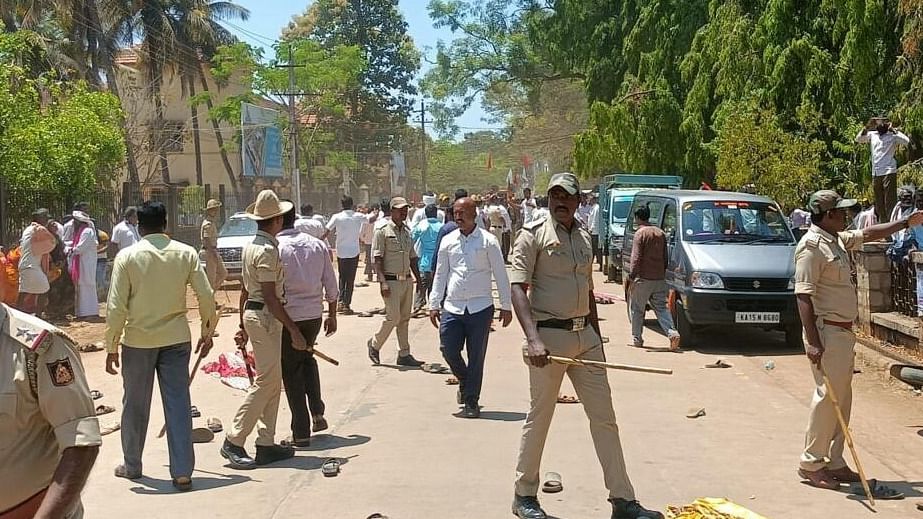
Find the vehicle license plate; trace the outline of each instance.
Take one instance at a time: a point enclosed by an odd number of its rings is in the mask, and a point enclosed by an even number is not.
[[[755,323],[759,324],[766,323],[780,323],[780,312],[736,312],[735,317],[735,323]]]

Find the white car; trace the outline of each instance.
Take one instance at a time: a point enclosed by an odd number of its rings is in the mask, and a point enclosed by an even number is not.
[[[257,222],[247,217],[242,211],[231,216],[219,231],[217,243],[218,252],[222,259],[228,272],[227,280],[240,280],[242,273],[242,250],[245,245],[252,242],[257,232]]]

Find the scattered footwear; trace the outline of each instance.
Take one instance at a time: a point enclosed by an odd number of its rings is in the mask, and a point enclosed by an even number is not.
[[[223,428],[222,422],[216,417],[212,417],[207,419],[207,428],[214,433],[222,432]]]
[[[91,397],[93,400],[97,400],[103,397],[103,395],[100,391],[96,390],[91,390],[90,393]]]
[[[362,288],[367,287],[370,285],[366,282],[359,282],[354,284],[354,287],[358,288]]]
[[[98,345],[90,343],[91,344],[83,344],[78,346],[78,351],[82,353],[87,353],[101,351],[104,349]]]
[[[313,432],[320,432],[328,429],[328,423],[325,418],[321,415],[313,417]]]
[[[120,464],[114,468],[114,474],[116,477],[123,478],[131,480],[135,480],[142,477],[142,472],[130,472],[124,464]]]
[[[323,463],[321,468],[322,472],[325,477],[334,477],[338,475],[340,471],[340,461],[334,458],[329,458]]]
[[[95,408],[95,414],[98,416],[114,412],[117,410],[114,407],[106,405],[100,405]]]
[[[840,484],[832,478],[827,470],[822,468],[816,471],[810,471],[803,469],[798,469],[798,475],[810,485],[820,489],[834,490],[839,489]]]
[[[115,422],[108,425],[104,425],[100,427],[100,433],[102,437],[116,431],[120,430],[120,422]]]
[[[520,519],[547,519],[547,515],[541,507],[536,497],[534,496],[523,496],[515,495],[512,507],[512,513]]]
[[[875,499],[884,500],[901,500],[905,497],[904,493],[886,486],[878,483],[876,479],[869,479],[868,482],[872,495]],[[857,495],[864,495],[864,489],[860,488],[853,493]]]
[[[678,351],[680,350],[681,338],[679,335],[674,335],[669,338],[670,348],[671,351]]]
[[[557,403],[568,404],[573,404],[581,402],[576,396],[559,395],[557,399]]]
[[[258,466],[271,464],[280,461],[294,457],[295,453],[294,449],[291,447],[279,445],[265,446],[256,445],[256,453],[255,462]]]
[[[649,510],[640,505],[638,501],[634,500],[630,501],[623,499],[611,499],[613,511],[611,517],[613,519],[664,519],[664,515],[657,511]]]
[[[366,318],[373,317],[373,315],[372,313],[363,311],[364,312],[358,312],[356,315],[361,318]]]
[[[373,347],[373,340],[374,339],[370,338],[367,343],[368,351],[368,355],[374,366],[380,365],[380,352]]]
[[[396,363],[398,366],[409,367],[420,367],[425,363],[416,359],[410,354],[409,354],[405,356],[399,356]]]
[[[438,363],[429,363],[421,365],[421,369],[426,372],[433,374],[445,374],[450,372],[449,368]]]
[[[212,441],[215,437],[215,433],[207,428],[200,427],[192,429],[192,443],[207,443]]]
[[[455,377],[448,377],[445,381],[446,385],[459,385],[459,380]]]
[[[705,365],[706,368],[731,368],[732,366],[731,364],[724,362],[721,358],[714,363]]]
[[[705,408],[691,408],[687,411],[686,416],[688,418],[693,419],[701,417],[706,416],[706,412]]]
[[[230,467],[239,470],[249,470],[256,467],[256,463],[254,459],[249,456],[244,448],[234,445],[226,438],[220,450],[220,454],[229,461]]]
[[[172,481],[173,486],[180,492],[184,492],[188,491],[192,489],[192,482],[191,478],[183,476],[183,477],[174,478]]]
[[[197,418],[201,416],[201,414],[199,410],[198,410],[196,406],[191,406],[191,410],[190,410],[192,419],[193,418]]]
[[[847,466],[842,467],[842,468],[834,470],[827,469],[827,474],[836,481],[842,483],[856,483],[861,481],[859,474],[852,470]]]
[[[291,436],[290,436],[284,440],[282,440],[281,445],[283,447],[302,448],[306,448],[310,446],[311,442],[310,437],[307,438],[297,439]]]
[[[557,493],[562,491],[563,487],[562,478],[560,474],[555,472],[547,472],[545,475],[544,482],[542,486],[542,491],[546,493]]]

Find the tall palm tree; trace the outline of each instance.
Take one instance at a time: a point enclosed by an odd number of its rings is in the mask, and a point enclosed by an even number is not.
[[[180,0],[177,6],[175,20],[175,32],[180,43],[180,53],[177,62],[182,82],[184,95],[192,98],[190,105],[195,155],[196,179],[198,185],[203,185],[200,133],[196,95],[196,83],[200,81],[204,92],[209,90],[204,64],[214,56],[218,47],[236,42],[236,37],[219,24],[219,20],[236,19],[247,20],[250,14],[248,10],[232,2],[209,0]],[[237,182],[225,149],[223,137],[218,122],[212,120],[213,129],[233,192],[237,194]],[[210,97],[206,97],[207,108],[212,108]]]

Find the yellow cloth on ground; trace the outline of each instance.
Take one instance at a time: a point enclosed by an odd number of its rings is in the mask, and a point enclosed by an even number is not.
[[[667,519],[767,519],[767,518],[751,511],[724,498],[698,498],[692,504],[680,507],[672,506],[667,508]]]

